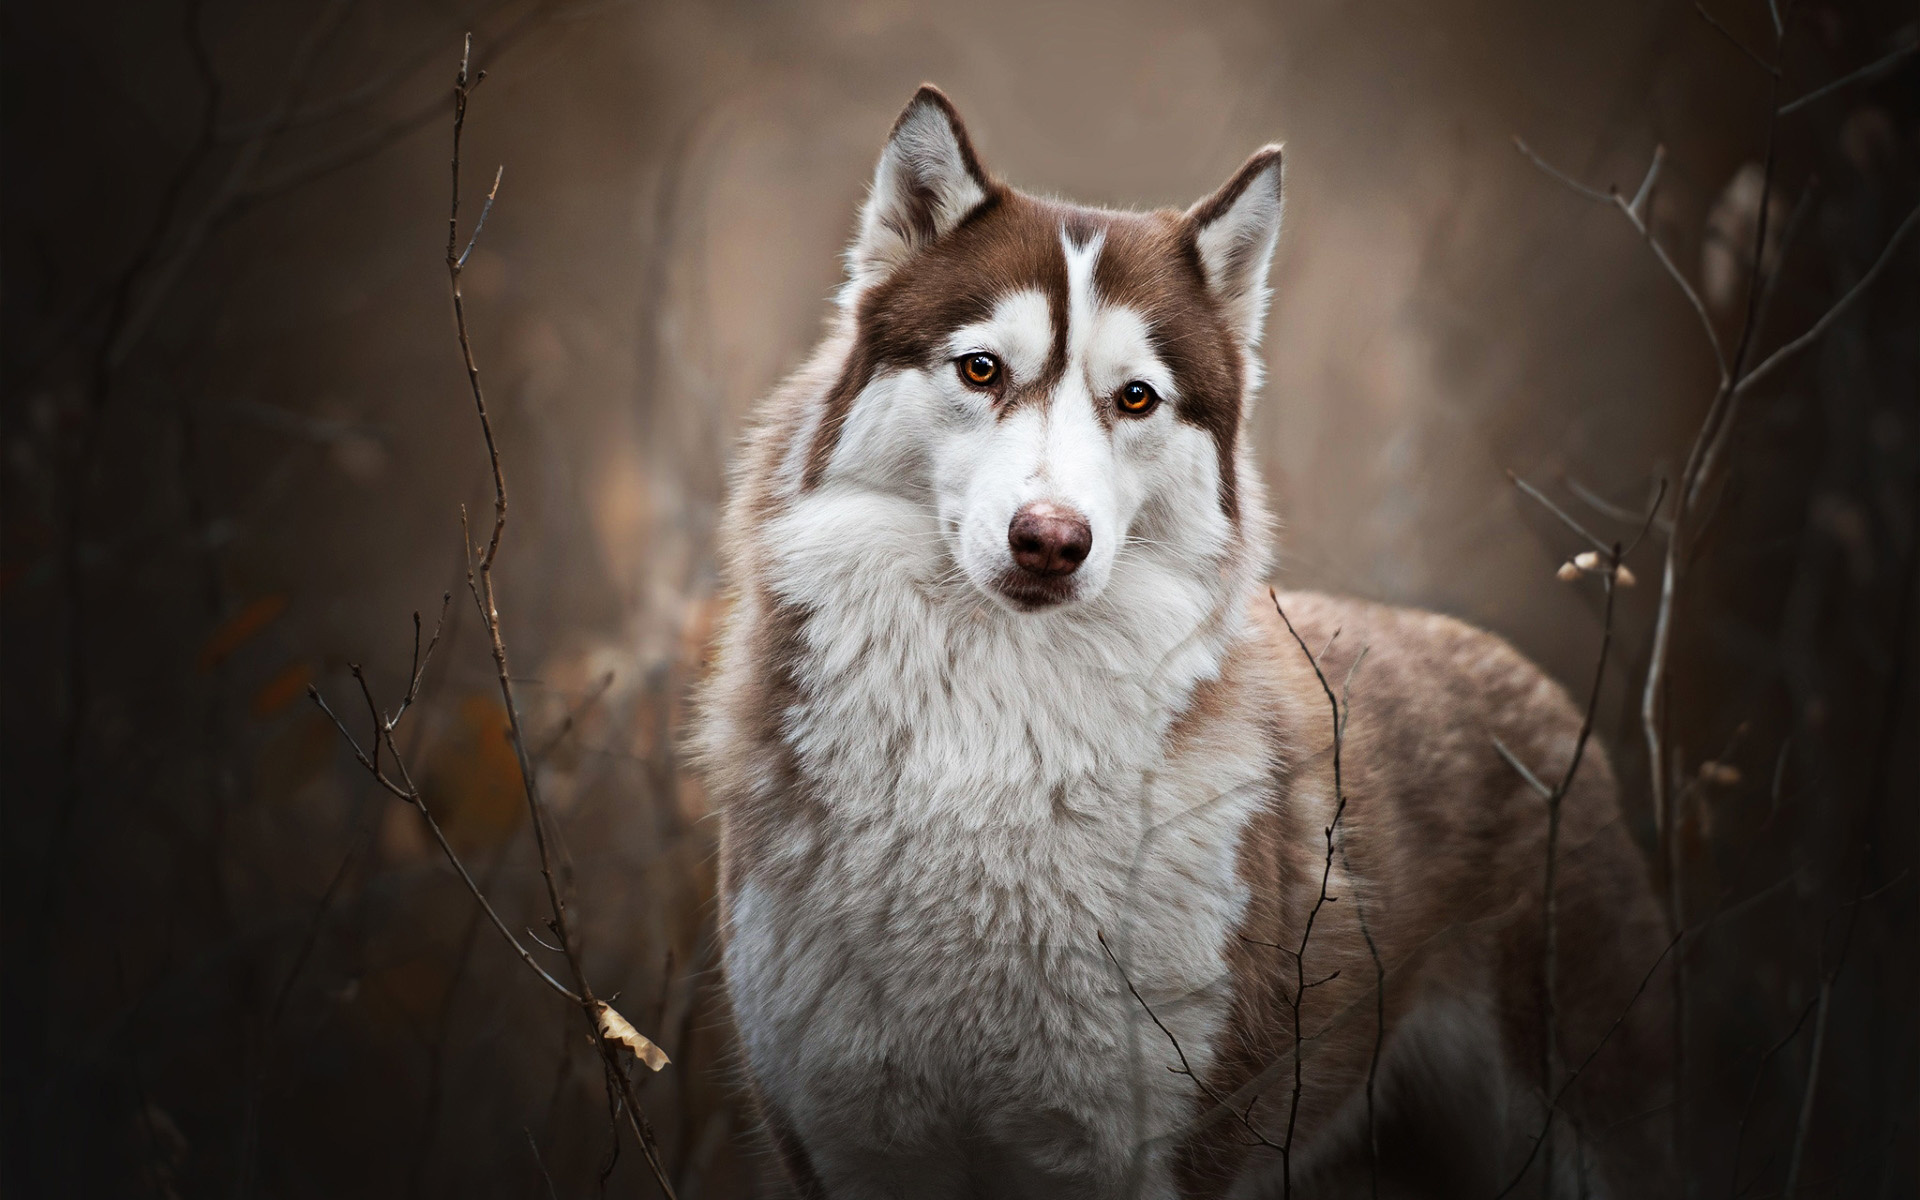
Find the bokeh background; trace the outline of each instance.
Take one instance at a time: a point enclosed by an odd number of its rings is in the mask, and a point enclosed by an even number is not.
[[[590,974],[676,1061],[639,1089],[683,1198],[777,1195],[732,1078],[713,968],[713,823],[676,745],[713,612],[715,527],[730,453],[751,406],[817,338],[870,168],[895,112],[923,78],[950,91],[991,170],[1022,187],[1115,206],[1183,205],[1211,190],[1259,143],[1286,141],[1288,203],[1255,437],[1282,518],[1277,579],[1445,610],[1501,632],[1579,692],[1600,642],[1599,588],[1554,580],[1575,541],[1506,480],[1514,469],[1610,538],[1628,536],[1657,479],[1676,477],[1716,381],[1694,314],[1619,213],[1558,186],[1514,151],[1514,134],[1581,181],[1631,189],[1664,143],[1654,227],[1728,336],[1739,327],[1772,86],[1733,38],[1781,63],[1781,101],[1920,41],[1912,4],[1802,0],[1777,51],[1764,0],[1717,0],[1725,37],[1681,0],[1600,5],[1477,0],[1118,3],[450,3],[8,0],[0,30],[4,508],[0,516],[3,1187],[12,1196],[648,1195],[653,1184],[611,1126],[597,1058],[572,1013],[515,964],[407,810],[373,787],[305,696],[312,683],[353,713],[352,662],[389,704],[404,690],[413,625],[453,591],[447,631],[401,739],[456,844],[511,923],[539,920],[538,868],[479,621],[464,594],[460,513],[489,505],[486,463],[455,345],[444,270],[450,84],[467,28],[488,74],[468,118],[468,199],[504,163],[501,192],[465,284],[514,504],[500,569],[505,632],[574,884]],[[1670,1105],[1694,1195],[1777,1195],[1803,1135],[1800,1195],[1897,1197],[1917,1194],[1916,523],[1920,503],[1920,238],[1842,320],[1745,406],[1677,607],[1671,701],[1680,925],[1712,924],[1684,946],[1684,1064]],[[1862,274],[1920,193],[1920,69],[1912,56],[1779,120],[1774,225],[1800,204],[1761,345],[1800,331]],[[1643,846],[1656,846],[1636,717],[1662,546],[1659,529],[1634,557],[1600,721]]]

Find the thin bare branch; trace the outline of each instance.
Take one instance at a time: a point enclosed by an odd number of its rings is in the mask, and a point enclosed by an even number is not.
[[[550,913],[549,924],[574,980],[573,995],[599,1049],[613,1107],[624,1110],[628,1124],[662,1193],[672,1200],[675,1192],[664,1168],[650,1124],[644,1119],[619,1056],[625,1051],[602,1035],[598,1000],[589,984],[554,864],[553,838],[540,792],[538,769],[529,748],[502,633],[493,573],[509,514],[508,495],[497,441],[486,402],[465,311],[460,275],[491,207],[492,193],[463,251],[459,236],[462,137],[471,94],[486,75],[472,70],[472,35],[468,35],[454,89],[448,233],[445,258],[458,341],[476,414],[488,455],[494,494],[494,524],[488,543],[476,562],[469,556],[469,586],[481,611],[528,809]],[[493,188],[497,191],[501,173],[497,172]]]
[[[1135,986],[1101,931],[1096,930],[1096,940],[1128,991],[1153,1023],[1167,1039],[1181,1065],[1177,1068],[1168,1069],[1187,1078],[1213,1102],[1233,1115],[1258,1145],[1284,1153],[1283,1148],[1270,1141],[1252,1122],[1252,1111],[1259,1098],[1255,1096],[1244,1110],[1236,1109],[1228,1098],[1194,1072],[1176,1036],[1157,1015]]]
[[[1647,244],[1658,262],[1693,308],[1712,351],[1722,380],[1729,378],[1729,366],[1717,331],[1704,302],[1693,285],[1679,269],[1655,235],[1649,210],[1654,187],[1665,156],[1665,145],[1657,145],[1647,173],[1631,201],[1615,190],[1602,192],[1582,184],[1543,159],[1516,135],[1514,142],[1517,149],[1545,174],[1589,200],[1615,205]]]
[[[1813,206],[1812,201],[1819,187],[1818,177],[1810,177],[1801,190],[1772,254],[1774,269],[1766,273],[1753,315],[1753,337],[1757,339],[1766,331],[1766,320],[1783,274],[1782,269]]]
[[[1655,152],[1641,183],[1633,198],[1626,206],[1629,217],[1644,230],[1647,214],[1652,202],[1658,177],[1664,164],[1666,151],[1664,144],[1656,144]]]
[[[1542,1135],[1548,1155],[1548,1175],[1552,1173],[1551,1121],[1559,1093],[1553,1093],[1553,1079],[1559,1068],[1557,988],[1558,958],[1558,846],[1563,802],[1573,786],[1594,726],[1613,638],[1615,609],[1624,549],[1617,543],[1611,548],[1608,568],[1603,577],[1605,599],[1601,641],[1581,725],[1568,766],[1559,783],[1545,795],[1548,818],[1543,889],[1543,946],[1542,979],[1545,1017],[1540,1068],[1543,1094],[1550,1094],[1548,1124]],[[1524,772],[1517,758],[1508,755],[1508,762]]]
[[[334,712],[314,685],[308,685],[308,696],[329,719],[354,754],[358,763],[389,791],[401,799],[411,802],[411,797],[384,777],[339,717]]]
[[[173,251],[154,272],[141,297],[107,349],[106,361],[115,367],[122,363],[162,309],[182,273],[245,187],[271,140],[284,129],[304,94],[317,55],[350,7],[350,0],[330,0],[298,41],[283,75],[282,86],[263,129],[240,148],[204,206],[175,241]]]
[[[546,759],[559,747],[574,730],[580,717],[598,703],[606,694],[615,680],[615,673],[609,670],[601,678],[597,686],[568,711],[548,739],[535,751],[533,756],[536,762]]]
[[[1326,848],[1318,892],[1303,924],[1298,947],[1292,953],[1295,970],[1295,988],[1288,1000],[1292,1019],[1292,1088],[1284,1136],[1281,1144],[1283,1196],[1291,1196],[1294,1137],[1304,1089],[1302,1006],[1309,986],[1305,977],[1305,958],[1315,924],[1323,906],[1338,899],[1329,896],[1328,889],[1336,848],[1336,835],[1347,803],[1342,774],[1342,755],[1346,717],[1322,667],[1285,612],[1274,589],[1269,589],[1270,599],[1288,631],[1313,670],[1329,705],[1332,731],[1332,767],[1335,807],[1325,831]],[[1368,1100],[1370,1147],[1377,1142],[1370,1073]],[[1370,1158],[1371,1182],[1377,1194],[1377,1153]],[[1383,983],[1383,972],[1375,949],[1376,980]],[[1344,684],[1349,691],[1353,675],[1359,664],[1358,657]]]
[[[444,96],[438,96],[379,126],[247,186],[235,196],[219,222],[225,224],[260,205],[371,158],[433,122],[444,110]],[[479,46],[478,57],[496,61],[551,13],[545,4],[536,4],[504,31]]]
[[[491,188],[486,197],[481,214],[469,239],[466,246],[457,259],[456,268],[463,270],[479,238],[496,199],[504,171],[504,164],[496,169],[496,175]]]
[[[1647,537],[1655,525],[1668,488],[1668,481],[1663,477],[1657,481],[1647,510],[1640,519],[1641,524],[1633,539],[1619,555],[1622,564]],[[1625,569],[1623,565],[1615,571],[1615,575],[1622,575]]]
[[[359,83],[330,97],[300,105],[286,121],[285,129],[296,129],[349,114],[411,79],[442,53],[446,38],[474,25],[484,13],[475,10],[462,20],[440,24],[432,35],[423,39],[417,48]],[[217,135],[222,142],[242,142],[270,129],[266,117],[222,127]]]
[[[420,614],[417,610],[413,615],[414,631],[413,656],[407,691],[395,712],[386,718],[385,724],[390,732],[417,699],[424,674],[441,639],[451,601],[451,591],[443,593],[443,603],[433,632],[423,651],[420,640],[421,630]]]
[[[1537,488],[1510,469],[1507,474],[1510,481],[1520,490],[1545,508],[1573,532],[1602,554],[1609,552],[1610,544],[1595,535]]]
[[[1792,1200],[1798,1185],[1819,1082],[1827,1033],[1833,976],[1822,979],[1816,1002],[1815,1033],[1808,1071],[1796,1122],[1787,1174],[1781,1193],[1783,1200]]]
[[[1734,389],[1736,393],[1745,392],[1766,378],[1782,364],[1818,340],[1877,278],[1892,260],[1897,247],[1920,219],[1920,205],[1916,205],[1899,224],[1868,271],[1831,307],[1803,333],[1777,349],[1752,370],[1739,380]]]
[[[1920,50],[1920,41],[1902,47],[1865,66],[1838,78],[1783,105],[1777,110],[1779,115],[1786,116],[1851,85],[1868,80],[1889,70]]]
[[[1602,515],[1617,521],[1638,523],[1645,519],[1646,514],[1615,503],[1607,499],[1577,477],[1568,476],[1563,480],[1567,488],[1578,500]],[[1655,519],[1654,527],[1664,530],[1669,527],[1667,523]]]
[[[1643,225],[1633,215],[1625,201],[1619,201],[1620,206],[1641,229],[1643,238],[1659,263],[1680,290],[1693,309],[1712,352],[1723,384],[1730,373],[1728,361],[1717,331],[1705,304],[1697,290],[1673,261],[1664,247],[1653,234],[1650,221]]]
[[[498,932],[544,983],[579,1008],[601,1057],[611,1118],[624,1117],[664,1196],[673,1200],[674,1190],[664,1168],[652,1129],[640,1109],[622,1058],[633,1039],[624,1045],[607,1033],[609,1009],[591,990],[554,865],[554,835],[541,797],[535,755],[530,753],[501,629],[493,572],[504,534],[509,505],[504,474],[466,318],[460,278],[497,195],[503,169],[496,172],[493,187],[464,249],[459,240],[461,145],[470,96],[486,73],[473,71],[473,38],[468,34],[454,87],[448,234],[445,257],[459,347],[488,456],[494,493],[494,524],[483,553],[475,557],[464,505],[461,514],[468,587],[482,618],[534,836],[550,915],[546,923],[558,942],[554,946],[528,931],[532,941],[563,956],[574,983],[569,988],[544,969],[503,921],[443,833],[411,777],[393,734],[400,719],[417,698],[424,671],[443,628],[451,597],[447,594],[432,638],[422,647],[420,614],[414,613],[413,658],[404,699],[391,716],[382,716],[360,666],[351,668],[374,723],[372,750],[361,748],[314,688],[309,692],[353,749],[357,759],[386,790],[417,808],[438,846]],[[397,779],[382,768],[383,743]],[[570,713],[554,743],[572,726]]]
[[[1772,1059],[1796,1039],[1824,993],[1824,988],[1815,999],[1804,1005],[1789,1032],[1777,1041],[1762,1054],[1747,1092],[1738,1127],[1728,1185],[1728,1200],[1735,1200],[1741,1190],[1738,1186],[1739,1169],[1754,1105],[1768,1066]]]
[[[1743,42],[1724,25],[1702,4],[1696,0],[1695,10],[1710,26],[1770,76],[1779,77],[1780,68],[1767,60]]]
[[[1502,1200],[1518,1186],[1531,1167],[1555,1120],[1559,1104],[1628,1018],[1661,966],[1686,935],[1681,933],[1672,938],[1650,966],[1627,1003],[1588,1053],[1553,1094],[1547,1106],[1547,1114],[1541,1131],[1534,1136],[1530,1152],[1510,1181],[1496,1195],[1493,1200]]]
[[[379,744],[385,745],[401,777],[398,781],[381,770],[373,757],[363,750],[315,686],[309,686],[309,696],[335,726],[361,765],[383,789],[417,809],[443,854],[500,933],[528,966],[557,993],[578,1003],[581,997],[562,984],[537,963],[500,917],[446,838],[419,790],[414,786],[394,741],[393,731],[379,721]],[[374,702],[366,690],[363,672],[356,666],[353,671],[370,706]]]
[[[1511,768],[1538,794],[1545,799],[1551,799],[1554,793],[1552,788],[1545,783],[1512,752],[1497,736],[1490,739],[1494,747]]]
[[[545,1165],[536,1140],[530,1128],[522,1126],[536,1168],[543,1183],[547,1200],[558,1200],[554,1183]]]
[[[1558,169],[1534,151],[1519,135],[1514,135],[1513,142],[1517,150],[1539,170],[1578,195],[1596,203],[1611,204],[1615,198],[1611,193],[1588,187]]]

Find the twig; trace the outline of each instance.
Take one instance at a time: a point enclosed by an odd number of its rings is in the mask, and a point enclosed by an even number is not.
[[[1613,194],[1589,187],[1561,171],[1530,148],[1520,136],[1514,135],[1512,139],[1516,149],[1538,169],[1565,187],[1593,202],[1605,204],[1613,203]]]
[[[1641,704],[1642,734],[1648,749],[1648,767],[1653,816],[1667,876],[1671,916],[1675,929],[1683,926],[1680,873],[1673,828],[1675,817],[1668,795],[1661,705],[1675,598],[1686,536],[1686,520],[1698,498],[1700,483],[1716,447],[1731,436],[1742,367],[1754,338],[1762,296],[1766,238],[1772,198],[1778,116],[1770,111],[1777,105],[1780,79],[1777,73],[1771,77],[1767,141],[1743,324],[1732,363],[1727,363],[1709,326],[1709,338],[1721,367],[1719,386],[1693,441],[1679,481],[1675,507],[1662,566],[1662,581]],[[1676,971],[1675,1037],[1678,1045],[1685,1006],[1679,1002],[1683,971]],[[1684,1105],[1676,1106],[1676,1122],[1684,1121]],[[1782,263],[1776,261],[1773,273],[1779,273]],[[1776,14],[1776,29],[1783,29]]]
[[[420,686],[434,650],[441,639],[451,599],[451,592],[445,592],[442,607],[436,622],[435,629],[423,652],[420,639],[422,629],[419,611],[413,614],[414,635],[412,663],[407,691],[394,713],[386,719],[385,724],[390,733],[399,720],[417,699]]]
[[[287,127],[305,90],[317,54],[351,6],[344,0],[330,0],[297,43],[284,74],[284,83],[262,130],[240,148],[206,205],[182,233],[172,254],[161,264],[107,350],[107,362],[118,367],[163,308],[174,284],[245,186],[270,141]]]
[[[1292,1088],[1284,1137],[1280,1150],[1282,1160],[1283,1196],[1291,1197],[1293,1141],[1303,1093],[1303,1050],[1302,1007],[1308,986],[1305,976],[1305,956],[1316,920],[1323,906],[1337,899],[1328,895],[1336,833],[1347,802],[1342,781],[1342,755],[1345,721],[1339,700],[1334,693],[1321,666],[1285,613],[1274,588],[1269,589],[1270,598],[1282,621],[1311,666],[1329,704],[1332,724],[1332,767],[1335,801],[1334,813],[1325,829],[1326,849],[1318,892],[1302,928],[1298,948],[1292,951],[1295,969],[1295,989],[1289,1000],[1292,1018]],[[1370,1069],[1368,1096],[1370,1145],[1376,1140],[1373,1118],[1372,1073]],[[1377,1154],[1373,1163],[1373,1185],[1377,1192]],[[1375,960],[1377,972],[1380,966],[1376,951]],[[1357,657],[1353,670],[1360,665]]]
[[[1782,345],[1749,372],[1731,377],[1722,387],[1696,435],[1681,482],[1662,573],[1662,584],[1641,707],[1642,728],[1649,754],[1649,773],[1655,820],[1671,858],[1672,806],[1667,803],[1664,739],[1660,725],[1661,699],[1672,629],[1672,613],[1678,585],[1686,519],[1698,497],[1707,472],[1732,433],[1730,406],[1786,361],[1816,341],[1886,268],[1900,242],[1920,219],[1920,206],[1914,207],[1898,225],[1867,272],[1803,333]],[[1742,352],[1751,338],[1759,300],[1750,279],[1749,321],[1743,333]],[[1762,191],[1762,232],[1771,183],[1766,181]],[[1756,250],[1755,264],[1761,263],[1761,254]]]
[[[217,222],[224,225],[265,203],[369,159],[421,129],[443,113],[444,97],[439,96],[386,123],[251,185],[236,194]],[[524,16],[480,47],[479,56],[496,61],[538,22],[551,14],[545,4],[535,4]]]
[[[573,732],[580,717],[600,701],[611,687],[615,679],[615,673],[609,669],[602,677],[596,687],[568,711],[545,743],[534,752],[536,763],[549,757],[566,739]]]
[[[553,1181],[545,1165],[536,1140],[530,1128],[523,1126],[524,1133],[537,1170],[543,1182],[548,1200],[558,1200]]]
[[[1781,106],[1777,111],[1780,116],[1788,115],[1854,83],[1862,82],[1885,71],[1920,50],[1920,41],[1902,47],[1871,63],[1817,88]]]
[[[1543,506],[1573,532],[1602,554],[1610,553],[1611,545],[1591,532],[1547,496],[1512,470],[1507,470],[1508,478],[1516,487]]]
[[[308,696],[333,723],[360,763],[386,791],[416,808],[446,858],[497,929],[528,967],[556,993],[573,1002],[580,1003],[581,997],[556,979],[540,965],[507,926],[473,878],[445,836],[419,790],[413,787],[388,731],[382,738],[392,751],[403,780],[397,781],[378,767],[333,711],[316,687],[309,686]]]
[[[1533,1148],[1510,1181],[1495,1195],[1494,1200],[1503,1200],[1525,1177],[1553,1125],[1560,1101],[1602,1051],[1630,1014],[1661,965],[1686,936],[1684,932],[1674,936],[1656,958],[1624,1007],[1593,1047],[1550,1098],[1543,1128],[1533,1139]]]
[[[1796,1039],[1818,1003],[1818,996],[1804,1005],[1789,1032],[1767,1049],[1761,1058],[1749,1087],[1738,1126],[1728,1186],[1728,1200],[1735,1200],[1739,1193],[1738,1183],[1739,1167],[1754,1104],[1768,1066],[1772,1059]]]
[[[486,74],[471,72],[472,36],[468,35],[455,85],[446,264],[458,340],[476,412],[488,454],[494,492],[494,524],[484,552],[470,570],[469,585],[481,607],[502,701],[508,717],[508,730],[520,771],[551,914],[549,926],[558,940],[574,979],[576,999],[602,1056],[611,1095],[616,1091],[638,1144],[663,1193],[671,1199],[674,1192],[659,1156],[650,1125],[644,1120],[616,1047],[601,1035],[600,1003],[589,985],[554,868],[545,807],[540,796],[537,771],[529,752],[500,624],[493,572],[508,516],[508,498],[497,441],[486,404],[466,317],[460,279],[466,253],[460,251],[458,222],[460,194],[461,143],[470,96]]]
[[[1750,1085],[1740,1120],[1729,1181],[1729,1200],[1743,1193],[1738,1186],[1739,1164],[1754,1103],[1769,1061],[1796,1038],[1811,1013],[1819,1012],[1815,1044],[1810,1058],[1809,1073],[1798,1112],[1787,1184],[1781,1194],[1788,1197],[1794,1192],[1824,1050],[1825,1023],[1832,990],[1846,964],[1860,907],[1902,882],[1908,873],[1905,869],[1891,879],[1842,903],[1823,925],[1823,941],[1826,928],[1841,911],[1847,913],[1847,924],[1832,967],[1823,971],[1816,999],[1803,1007],[1791,1030],[1764,1053]],[[1793,881],[1791,875],[1701,925],[1701,930],[1728,918]]]
[[[1790,1200],[1795,1194],[1803,1162],[1804,1151],[1810,1127],[1822,1063],[1827,1031],[1833,976],[1829,975],[1821,983],[1816,1002],[1815,1033],[1807,1077],[1797,1118],[1788,1170],[1782,1192],[1783,1200]]]
[[[1603,515],[1617,521],[1638,523],[1644,519],[1645,514],[1611,502],[1577,478],[1569,475],[1564,478],[1565,485],[1573,495],[1591,508]],[[1670,526],[1656,516],[1653,527],[1666,532]]]
[[[1916,205],[1901,221],[1868,271],[1831,307],[1803,333],[1777,349],[1738,382],[1735,392],[1743,392],[1750,389],[1768,376],[1784,362],[1805,349],[1825,333],[1845,310],[1874,282],[1892,259],[1894,251],[1920,218],[1920,205]]]
[[[1516,771],[1529,786],[1544,799],[1551,799],[1554,793],[1553,789],[1545,783],[1528,767],[1498,738],[1494,737],[1491,741],[1497,751],[1510,767]]]
[[[1385,968],[1368,919],[1363,895],[1357,892],[1354,898],[1356,919],[1375,971],[1375,1009],[1376,1023],[1365,1088],[1369,1153],[1369,1193],[1371,1200],[1379,1200],[1379,1148],[1376,1091],[1377,1076],[1384,1040],[1385,1009],[1384,1002]],[[1351,715],[1351,683],[1369,648],[1364,646],[1349,669],[1343,684],[1340,706],[1342,713],[1340,733],[1344,741],[1344,728]],[[1354,876],[1346,848],[1347,829],[1342,829],[1339,844],[1343,872],[1350,878]]]
[[[1660,265],[1694,310],[1713,353],[1723,383],[1729,376],[1728,363],[1717,332],[1705,304],[1692,284],[1678,268],[1654,234],[1647,210],[1654,186],[1665,157],[1665,145],[1657,145],[1648,171],[1631,202],[1614,190],[1603,192],[1584,185],[1553,166],[1527,146],[1517,135],[1513,140],[1516,148],[1538,168],[1552,179],[1591,201],[1613,204],[1621,211],[1646,243]]]
[[[1768,61],[1738,38],[1707,9],[1696,0],[1695,10],[1710,26],[1770,76],[1778,77],[1781,73],[1779,67]]]
[[[1496,737],[1491,740],[1501,756],[1545,802],[1548,811],[1543,892],[1543,934],[1542,979],[1545,1017],[1540,1066],[1542,1095],[1551,1095],[1547,1126],[1542,1132],[1542,1140],[1550,1139],[1552,1108],[1558,1097],[1553,1091],[1558,1049],[1557,990],[1557,893],[1558,843],[1562,805],[1575,781],[1593,730],[1613,639],[1615,606],[1625,556],[1631,550],[1617,541],[1606,549],[1608,559],[1602,575],[1605,595],[1601,638],[1591,685],[1571,758],[1558,784],[1550,788]],[[1512,480],[1578,532],[1586,531],[1557,507],[1550,499],[1509,471]],[[1663,480],[1632,544],[1636,547],[1649,530],[1666,492]],[[1552,1172],[1552,1146],[1548,1140],[1548,1177]]]
[[[371,746],[363,748],[314,688],[308,694],[335,725],[361,764],[385,790],[417,808],[442,851],[503,938],[551,989],[578,1007],[601,1057],[611,1118],[624,1117],[663,1194],[673,1200],[674,1191],[662,1164],[652,1129],[639,1108],[616,1033],[632,1046],[637,1036],[623,1018],[611,1033],[610,1009],[591,989],[553,862],[554,841],[540,793],[535,757],[529,750],[502,632],[493,574],[506,526],[508,498],[498,444],[486,403],[465,312],[460,276],[497,194],[502,172],[498,171],[479,220],[463,251],[459,237],[462,135],[470,97],[486,73],[472,71],[473,38],[468,33],[454,87],[448,233],[445,260],[461,356],[488,457],[494,494],[494,523],[483,551],[475,558],[463,506],[462,519],[468,587],[483,620],[536,845],[549,909],[548,928],[553,932],[573,980],[570,988],[545,970],[501,919],[443,834],[408,771],[393,735],[396,723],[417,697],[420,680],[440,632],[422,648],[420,618],[415,614],[414,660],[405,699],[392,715],[381,715],[360,668],[352,668],[375,725]],[[392,775],[382,765],[382,744],[394,765]],[[443,597],[442,624],[450,597]]]
[[[1157,1015],[1135,986],[1101,931],[1096,930],[1096,939],[1126,988],[1149,1018],[1168,1040],[1180,1064],[1178,1068],[1167,1068],[1174,1073],[1184,1076],[1216,1104],[1233,1115],[1254,1139],[1255,1144],[1284,1153],[1283,1148],[1270,1141],[1253,1124],[1251,1119],[1255,1098],[1244,1111],[1234,1108],[1229,1097],[1224,1095],[1193,1071],[1176,1035]]]
[[[1805,184],[1788,217],[1779,241],[1772,254],[1776,269],[1765,274],[1758,300],[1753,313],[1753,335],[1756,339],[1765,332],[1766,322],[1782,273],[1776,266],[1785,261],[1812,207],[1812,201],[1820,183],[1817,177],[1811,177]],[[1756,260],[1751,269],[1758,272],[1762,267]],[[1729,426],[1735,422],[1731,415],[1728,420]]]
[[[504,164],[496,169],[496,175],[492,186],[486,197],[481,214],[465,247],[454,264],[456,271],[464,268],[480,236],[486,221],[492,210],[504,172]]]
[[[387,68],[328,98],[301,105],[287,120],[286,129],[300,128],[348,114],[411,78],[440,54],[444,39],[474,24],[473,18],[484,15],[476,10],[463,20],[442,24],[411,53],[395,61]],[[223,142],[242,142],[266,130],[270,123],[264,117],[220,128],[218,138]]]

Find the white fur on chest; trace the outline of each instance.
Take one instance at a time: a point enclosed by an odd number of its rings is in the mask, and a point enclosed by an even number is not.
[[[977,1173],[1027,1183],[1034,1195],[1156,1194],[1164,1189],[1164,1142],[1192,1112],[1193,1083],[1170,1072],[1173,1050],[1105,958],[1098,937],[1112,945],[1132,983],[1177,1036],[1195,1072],[1204,1072],[1229,1003],[1224,952],[1245,901],[1235,869],[1237,839],[1267,780],[1266,749],[1250,738],[1243,754],[1168,761],[1167,731],[1199,683],[1215,675],[1233,630],[1218,612],[1217,592],[1143,556],[1126,562],[1097,606],[1068,613],[1010,614],[949,583],[932,522],[905,502],[855,491],[811,495],[766,531],[776,595],[805,612],[795,701],[780,727],[822,816],[792,816],[768,842],[766,872],[745,869],[730,900],[727,973],[750,1067],[762,1092],[806,1142],[818,1170],[848,1194],[927,1193],[928,1181]]]

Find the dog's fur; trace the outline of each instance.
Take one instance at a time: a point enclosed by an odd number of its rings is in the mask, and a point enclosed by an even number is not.
[[[820,349],[765,403],[735,484],[724,549],[730,604],[701,706],[696,743],[720,815],[724,968],[747,1076],[774,1145],[801,1195],[840,1197],[1226,1196],[1257,1193],[1287,1173],[1303,1194],[1382,1187],[1489,1196],[1519,1170],[1542,1126],[1544,801],[1494,750],[1495,737],[1545,779],[1565,771],[1581,717],[1565,693],[1499,639],[1439,616],[1263,587],[1271,525],[1244,431],[1281,212],[1281,150],[1261,149],[1215,194],[1184,213],[1099,211],[1018,194],[986,173],[949,101],[928,86],[895,124],[859,226],[836,322]],[[1644,1109],[1662,987],[1628,1003],[1666,941],[1642,862],[1620,825],[1608,763],[1591,749],[1564,806],[1558,861],[1555,1085],[1628,1014],[1561,1103],[1553,1140],[1534,1160],[1559,1192],[1625,1190],[1623,1167],[1657,1162]],[[1079,518],[1092,539],[1079,569],[1042,579],[1009,553],[1009,521],[1036,503]],[[1280,608],[1350,704],[1337,829],[1329,699]],[[993,387],[972,388],[955,366],[986,352],[1005,365]],[[1138,379],[1162,400],[1142,417],[1119,410],[1119,390]],[[1303,977],[1297,1079],[1292,998]]]

